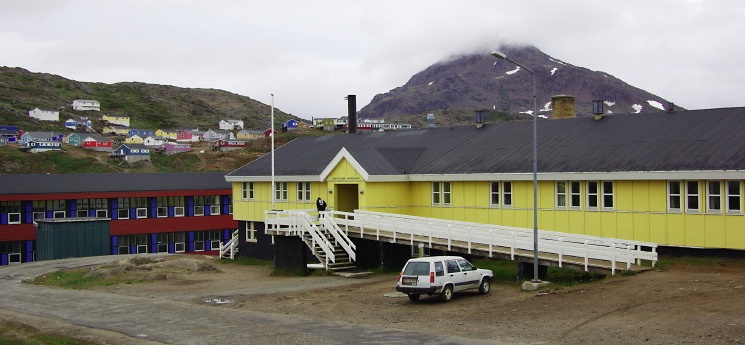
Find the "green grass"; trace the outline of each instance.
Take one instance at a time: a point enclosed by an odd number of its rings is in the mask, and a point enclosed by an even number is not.
[[[676,265],[686,265],[706,267],[728,266],[735,267],[745,267],[745,258],[727,258],[712,256],[667,256],[665,257],[661,257],[656,266],[657,269],[666,270]]]
[[[596,282],[605,279],[605,275],[588,272],[582,272],[573,270],[554,267],[548,267],[546,280],[550,282],[550,289],[558,289],[578,285]],[[502,260],[495,260],[477,259],[472,262],[477,267],[493,270],[494,277],[493,282],[499,284],[518,284],[517,275],[518,277],[518,265],[516,261]]]

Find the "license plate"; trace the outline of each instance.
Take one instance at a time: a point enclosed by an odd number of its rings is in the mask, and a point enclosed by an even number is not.
[[[417,285],[417,278],[403,278],[403,285]]]

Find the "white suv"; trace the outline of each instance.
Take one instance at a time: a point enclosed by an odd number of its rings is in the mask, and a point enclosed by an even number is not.
[[[446,302],[451,300],[454,292],[477,288],[481,294],[487,294],[490,290],[490,285],[493,278],[493,271],[486,269],[478,269],[465,259],[458,256],[436,256],[409,259],[397,278],[396,290],[403,293],[407,294],[411,301],[418,301],[422,294],[432,295],[439,294],[442,300]]]

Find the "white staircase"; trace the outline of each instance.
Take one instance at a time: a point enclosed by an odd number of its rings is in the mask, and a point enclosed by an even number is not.
[[[356,258],[356,246],[337,225],[327,212],[320,212],[320,218],[316,221],[309,211],[297,210],[290,211],[267,211],[265,218],[267,227],[265,232],[272,235],[299,236],[311,250],[313,254],[327,270],[336,272],[354,269]]]
[[[219,257],[226,259],[234,259],[236,254],[238,253],[239,235],[239,229],[236,229],[232,234],[231,238],[226,244],[220,243],[219,252]]]

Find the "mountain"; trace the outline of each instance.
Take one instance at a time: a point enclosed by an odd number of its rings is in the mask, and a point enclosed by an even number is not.
[[[131,125],[135,128],[157,129],[162,128],[185,128],[216,129],[220,120],[227,119],[243,120],[245,129],[263,130],[270,127],[270,106],[247,97],[221,90],[188,88],[135,82],[128,82],[109,84],[74,81],[55,75],[43,73],[34,73],[21,68],[0,67],[0,125],[17,125],[26,130],[61,130],[65,120],[75,115],[90,117],[94,120],[102,114],[113,114],[131,117]],[[28,110],[38,108],[60,109],[60,122],[43,122],[28,117]],[[99,101],[101,105],[101,112],[83,112],[71,110],[71,102],[76,99],[91,99]],[[275,122],[280,123],[296,117],[275,109]]]
[[[470,118],[475,110],[489,110],[487,115],[514,116],[519,113],[529,113],[533,110],[531,74],[509,61],[486,54],[459,56],[435,64],[411,77],[407,83],[386,93],[376,95],[371,102],[359,111],[359,118],[386,118],[423,119],[429,113]],[[542,115],[550,115],[551,100],[554,95],[570,95],[575,97],[575,106],[578,116],[592,113],[592,100],[605,100],[604,111],[610,113],[660,112],[670,103],[660,97],[628,84],[608,73],[586,69],[551,57],[532,46],[507,46],[500,48],[509,58],[524,65],[535,72],[538,112]]]

